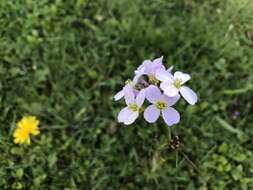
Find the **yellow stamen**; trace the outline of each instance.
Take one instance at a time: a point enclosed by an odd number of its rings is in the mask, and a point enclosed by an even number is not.
[[[155,85],[159,84],[159,80],[153,75],[150,75],[148,76],[149,80],[150,83]]]
[[[132,82],[131,79],[129,79],[125,81],[125,84],[130,84]]]
[[[182,86],[181,85],[182,80],[180,79],[176,79],[174,82],[174,86],[178,89]]]
[[[128,106],[129,108],[130,109],[134,112],[138,111],[139,109],[137,105],[135,104],[131,104]]]
[[[161,110],[166,108],[167,106],[167,104],[165,102],[161,101],[157,101],[155,105],[157,108]]]

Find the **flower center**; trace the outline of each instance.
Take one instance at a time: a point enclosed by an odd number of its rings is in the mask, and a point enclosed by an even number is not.
[[[149,78],[149,82],[152,84],[156,85],[160,82],[159,81],[154,75],[150,75],[148,76]]]
[[[157,108],[161,110],[166,108],[167,106],[167,104],[165,102],[161,101],[157,101],[155,105]]]
[[[182,86],[181,85],[182,80],[177,78],[176,78],[174,82],[174,86],[178,89]]]
[[[131,109],[133,112],[137,112],[139,109],[137,105],[135,104],[131,104],[128,106],[130,110]]]

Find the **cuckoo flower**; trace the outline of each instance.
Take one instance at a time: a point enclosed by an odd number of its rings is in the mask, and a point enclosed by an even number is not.
[[[125,125],[129,125],[131,124],[138,118],[140,109],[141,108],[143,103],[145,99],[145,90],[141,90],[135,98],[135,96],[133,92],[131,91],[126,92],[125,96],[125,100],[127,105],[128,106],[124,108],[119,112],[118,117],[118,121],[125,124]]]
[[[193,90],[188,87],[183,85],[185,83],[191,78],[190,75],[179,71],[175,72],[174,75],[171,74],[162,70],[159,70],[156,74],[156,78],[162,81],[160,85],[160,87],[164,92],[164,94],[170,97],[174,97],[174,96],[178,95],[179,91],[183,97],[189,104],[193,105],[197,102],[197,98],[198,99],[196,94]]]
[[[130,93],[134,93],[135,95],[139,92],[134,88],[135,84],[135,83],[131,81],[126,81],[126,84],[121,91],[120,91],[114,96],[114,100],[117,101],[124,97],[126,94]]]
[[[154,61],[149,60],[145,60],[137,69],[135,72],[134,82],[135,81],[136,81],[143,75],[147,75],[151,81],[155,82],[157,81],[156,77],[155,79],[156,71],[161,69],[165,69],[165,68],[162,62],[163,58],[163,55],[162,57],[152,60]]]
[[[180,97],[181,96],[177,95],[173,97],[169,97],[165,95],[162,94],[158,87],[154,86],[155,85],[150,85],[146,90],[146,97],[149,102],[153,104],[149,106],[145,109],[144,113],[144,117],[147,122],[152,123],[156,122],[159,117],[160,113],[162,113],[162,116],[165,122],[168,126],[171,126],[178,123],[180,120],[180,116],[178,112],[173,108],[170,106],[174,105],[179,99]]]

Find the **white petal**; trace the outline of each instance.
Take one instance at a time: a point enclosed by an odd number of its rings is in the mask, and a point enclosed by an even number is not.
[[[165,70],[166,69],[160,69],[156,71],[156,78],[161,81],[164,82],[168,82],[173,83],[174,81],[173,75]]]
[[[139,114],[139,113],[137,110],[136,112],[132,112],[129,117],[125,120],[124,124],[126,125],[130,125],[131,124],[138,118]]]
[[[136,103],[139,108],[141,107],[144,102],[145,98],[145,89],[142,89],[138,94],[136,98]]]
[[[172,72],[173,68],[173,66],[170,66],[166,71],[170,73]]]
[[[160,88],[164,91],[164,94],[170,97],[173,97],[177,95],[179,91],[173,84],[167,82],[163,82],[160,84]]]
[[[118,122],[125,122],[129,116],[130,116],[132,111],[127,107],[124,108],[119,112],[118,117]]]
[[[117,101],[121,99],[124,95],[124,93],[122,89],[121,91],[120,91],[114,96],[114,100]]]
[[[191,77],[189,74],[188,74],[178,71],[174,73],[174,77],[175,79],[179,79],[183,82],[180,83],[183,84],[192,78]]]
[[[180,92],[183,97],[189,104],[193,105],[197,102],[197,98],[198,99],[196,94],[193,90],[186,86],[182,86],[180,89]]]

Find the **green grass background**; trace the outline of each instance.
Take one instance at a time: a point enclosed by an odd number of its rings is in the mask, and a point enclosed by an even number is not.
[[[252,106],[253,76],[253,2],[249,0],[96,0],[15,0],[0,0],[0,162],[0,189],[63,190],[89,189],[100,190],[166,190],[175,189],[226,190],[253,189],[253,110]],[[172,128],[173,134],[179,135],[183,143],[180,152],[170,149],[169,144],[161,130],[162,120],[156,125],[148,124],[141,119],[131,126],[125,127],[117,123],[117,113],[124,106],[124,102],[117,103],[113,102],[113,95],[120,90],[126,79],[131,78],[136,67],[146,59],[151,59],[163,55],[166,66],[174,65],[176,70],[182,70],[193,75],[189,85],[198,93],[199,101],[196,106],[189,106],[182,99],[176,107],[182,115],[180,124]],[[20,146],[13,143],[12,135],[16,122],[24,115],[36,115],[41,121],[41,134],[34,138],[31,146]]]

